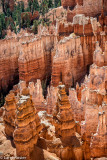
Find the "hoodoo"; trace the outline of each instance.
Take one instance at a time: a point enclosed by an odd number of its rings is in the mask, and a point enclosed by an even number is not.
[[[70,136],[74,136],[75,134],[75,122],[73,118],[72,111],[68,98],[65,91],[65,86],[63,85],[59,85],[58,87],[59,89],[58,94],[58,98],[55,111],[54,115],[53,119],[54,117],[55,128],[56,132],[56,136],[61,137],[66,137],[66,139],[68,135],[68,137]]]
[[[107,0],[5,0],[1,0],[0,3],[0,159],[7,159],[46,160],[107,160]]]

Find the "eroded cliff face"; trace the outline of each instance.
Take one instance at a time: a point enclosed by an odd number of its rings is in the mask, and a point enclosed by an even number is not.
[[[90,149],[90,142],[92,134],[98,133],[98,136],[100,136],[100,132],[97,130],[97,126],[100,127],[98,124],[98,114],[101,110],[105,112],[106,112],[106,103],[105,101],[107,92],[106,89],[106,77],[107,79],[106,68],[105,63],[102,64],[102,59],[100,58],[99,60],[98,58],[101,54],[102,56],[101,48],[99,47],[97,42],[96,49],[94,55],[95,56],[96,55],[96,57],[97,62],[94,63],[90,68],[90,75],[89,75],[85,85],[86,85],[82,92],[82,100],[81,100],[83,107],[85,110],[85,120],[86,121],[82,122],[81,130],[83,137],[84,142],[85,154],[86,159],[90,158],[90,154],[96,157],[100,157],[106,156],[105,155],[105,150],[103,150],[103,147],[99,149],[102,151],[99,154],[99,156],[97,154],[98,152],[95,153],[94,150],[97,150],[96,146],[93,150],[93,148]],[[100,145],[98,146],[102,146],[99,140],[98,142],[96,137],[96,141],[95,143],[97,143]],[[103,122],[105,123],[102,127],[102,131],[104,128],[105,130],[106,121]],[[105,147],[106,145],[106,137],[104,141],[103,142]],[[94,138],[93,137],[93,141],[91,145],[94,146]],[[106,129],[104,132],[104,136],[106,131]],[[97,56],[96,53],[96,52],[98,53]],[[90,152],[88,150],[89,148]],[[103,134],[102,137],[103,139]],[[98,54],[100,53],[100,55]],[[94,122],[94,126],[93,124]],[[103,151],[103,155],[102,153]]]
[[[72,110],[70,104],[68,100],[68,98],[65,91],[65,86],[63,85],[59,85],[58,98],[55,110],[54,117],[53,116],[54,120],[56,133],[56,136],[64,138],[62,137],[67,137],[76,135],[75,134],[75,123],[73,119]]]
[[[80,82],[83,78],[85,74],[89,72],[88,70],[90,65],[93,63],[93,54],[95,50],[95,45],[96,41],[99,41],[101,45],[103,52],[104,50],[104,45],[103,45],[107,38],[106,33],[104,32],[101,33],[100,30],[99,23],[98,25],[97,19],[90,18],[83,15],[77,15],[73,17],[73,23],[71,23],[67,24],[67,22],[63,22],[63,23],[58,22],[59,33],[59,37],[61,38],[57,44],[56,50],[53,52],[55,52],[55,56],[53,57],[52,74],[52,84],[55,86],[57,86],[60,80],[61,81],[69,88],[71,86],[75,85],[77,81]],[[70,36],[66,37],[63,36],[67,36],[68,33],[69,35]]]
[[[29,34],[22,31],[16,35],[10,32],[8,33],[7,37],[3,40],[1,40],[1,47],[0,51],[1,55],[0,68],[1,75],[0,80],[0,90],[7,92],[14,84],[18,83],[19,79],[27,82],[27,86],[30,81],[36,82],[38,78],[39,79],[48,81],[48,85],[50,81],[53,86],[57,86],[61,80],[68,88],[71,86],[75,85],[77,81],[81,81],[81,80],[88,70],[89,65],[93,63],[92,57],[95,50],[95,42],[98,40],[104,52],[104,42],[107,38],[106,33],[106,27],[107,26],[103,27],[106,22],[102,23],[102,18],[107,18],[101,16],[100,21],[100,25],[97,19],[86,17],[83,15],[77,15],[73,17],[73,23],[67,23],[67,19],[62,21],[57,19],[56,26],[52,26],[47,28],[40,26],[38,30],[38,35]],[[78,63],[80,63],[80,68],[78,64]],[[67,18],[66,16],[63,18]]]
[[[69,1],[65,0],[62,0],[61,2],[62,6],[67,8],[69,6],[71,8],[72,8],[76,5],[76,1],[74,0],[67,0]]]
[[[37,79],[41,79],[42,80],[46,78],[47,77],[48,79],[51,74],[51,65],[52,67],[51,58],[52,58],[51,51],[54,45],[54,36],[48,35],[43,35],[40,37],[35,37],[35,39],[33,40],[22,44],[21,48],[21,52],[19,56],[19,78],[22,80],[26,80],[24,81],[28,82],[33,80],[35,83]]]
[[[20,51],[20,46],[21,42],[25,42],[24,41],[32,39],[34,36],[33,34],[29,34],[24,31],[22,31],[17,35],[13,33],[10,31],[8,31],[8,33],[5,39],[4,40],[0,40],[0,91],[4,91],[2,92],[7,93],[8,90],[12,89],[12,87],[13,85],[18,83],[19,79],[18,63],[18,59]]]
[[[68,8],[68,7],[72,10],[71,12],[71,16],[74,14],[85,14],[87,16],[91,16],[93,17],[101,13],[102,7],[104,8],[104,11],[106,14],[107,10],[107,5],[106,0],[102,1],[103,0],[93,0],[95,1],[89,0],[87,1],[83,0],[77,1],[79,0],[70,0],[72,1],[68,0],[62,0],[61,3],[64,8]]]
[[[90,146],[91,150],[91,157],[102,157],[100,156],[105,157],[107,154],[107,134],[106,123],[105,112],[101,113],[100,111],[99,116],[98,120],[99,118],[98,127],[96,132],[92,137]]]
[[[68,159],[81,160],[83,159],[88,160],[92,158],[96,159],[106,159],[107,155],[107,41],[107,18],[104,14],[105,10],[100,11],[101,7],[101,0],[96,6],[94,5],[96,1],[62,1],[63,5],[67,6],[68,2],[71,8],[76,7],[72,11],[68,8],[66,11],[63,7],[58,7],[53,22],[53,23],[50,27],[39,26],[37,35],[30,34],[25,31],[21,31],[17,36],[9,31],[7,36],[4,40],[0,40],[0,91],[7,92],[13,85],[13,88],[6,97],[4,106],[0,110],[0,149],[2,149],[5,154],[13,155],[22,156],[29,160],[41,160],[45,159],[56,160],[70,160]],[[6,141],[6,136],[8,137],[8,141],[14,143],[14,148]],[[87,16],[94,16],[99,13],[101,13],[100,17],[95,18]],[[7,144],[9,144],[11,151],[9,149],[5,152]],[[1,137],[3,136],[2,131],[4,134],[3,141],[1,141]],[[48,12],[50,13],[54,13],[55,9]],[[78,13],[83,13],[81,14],[76,14],[76,9]],[[51,14],[50,18],[53,18],[53,14]],[[63,10],[62,16],[61,18],[61,13]]]
[[[103,52],[101,45],[100,47],[98,42],[96,42],[96,48],[93,57],[94,64],[91,65],[89,74],[88,78],[86,75],[85,78],[84,83],[81,84],[81,87],[77,86],[79,85],[77,83],[76,89],[69,89],[69,98],[74,117],[74,119],[76,122],[77,129],[80,129],[77,127],[81,126],[81,129],[77,131],[81,131],[81,137],[83,141],[83,147],[84,157],[86,160],[91,158],[91,157],[95,158],[96,157],[106,157],[107,139],[106,135],[107,129],[107,124],[106,122],[107,118],[107,114],[106,105],[107,97],[106,80],[107,76],[106,65],[107,67],[105,55],[106,55],[106,49],[107,45],[105,41],[103,44],[104,50]]]
[[[15,124],[16,112],[15,114],[16,108],[16,102],[14,93],[10,93],[10,94],[6,96],[5,101],[6,101],[4,106],[5,110],[3,114],[4,114],[3,117],[5,128],[5,132],[7,136],[12,137],[13,137],[13,133],[15,129]]]
[[[39,134],[42,129],[42,125],[40,123],[39,117],[35,106],[32,100],[32,96],[30,95],[29,90],[26,86],[26,82],[22,82],[22,80],[16,87],[15,85],[13,89],[6,97],[6,102],[4,106],[5,110],[4,109],[3,117],[5,129],[5,133],[8,137],[12,137],[15,144],[16,150],[16,155],[19,157],[26,157],[27,160],[33,160],[35,155],[36,155],[36,152],[38,152],[36,159],[44,159],[43,152],[44,151],[36,146],[38,140]]]

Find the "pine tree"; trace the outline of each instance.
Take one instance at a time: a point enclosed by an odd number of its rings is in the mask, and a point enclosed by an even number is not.
[[[39,11],[39,7],[40,9],[39,5],[38,0],[33,0],[33,12],[34,10]]]
[[[50,0],[48,2],[48,8],[53,8],[53,2],[54,1]]]
[[[61,0],[54,0],[54,4],[55,8],[61,6]]]
[[[30,22],[30,18],[28,14],[29,13],[25,13],[25,14],[22,18],[21,26],[24,28],[28,27],[29,29],[30,25],[31,21]]]
[[[32,11],[31,10],[32,4],[32,1],[30,0],[28,2],[28,10]]]
[[[33,31],[36,35],[38,32],[38,21],[36,20],[34,20],[33,25]]]
[[[21,12],[24,12],[24,2],[22,0],[21,4],[21,8],[20,6],[21,9]]]

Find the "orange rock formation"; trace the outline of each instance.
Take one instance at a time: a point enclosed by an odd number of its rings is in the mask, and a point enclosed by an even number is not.
[[[5,101],[6,101],[4,106],[5,108],[4,115],[3,116],[5,128],[5,132],[7,136],[12,137],[13,137],[13,133],[15,128],[15,124],[16,112],[15,114],[16,108],[16,102],[14,93],[10,93],[10,94],[6,96]]]
[[[4,108],[0,109],[0,152],[1,148],[5,155],[10,152],[9,156],[14,155],[16,150],[17,156],[23,156],[27,158],[27,160],[41,160],[45,159],[56,160],[68,160],[72,159],[77,160],[89,160],[92,158],[97,160],[101,159],[102,160],[107,158],[107,41],[107,30],[106,1],[96,0],[62,0],[62,5],[65,6],[52,9],[47,14],[52,22],[52,24],[48,27],[40,25],[38,28],[38,34],[36,35],[27,33],[27,31],[20,30],[22,31],[17,34],[7,31],[6,39],[0,40],[0,95],[1,97],[13,87],[13,88],[6,97]],[[14,149],[6,139],[6,135],[10,141],[15,143]],[[11,151],[9,149],[5,152],[7,144],[9,144]],[[5,138],[3,137],[4,141],[1,141],[3,129]]]
[[[102,65],[102,60],[100,57],[99,59],[95,58],[97,59],[97,63],[92,65],[90,68],[90,74],[86,82],[85,87],[82,92],[82,100],[81,100],[83,107],[85,110],[85,120],[82,124],[81,132],[83,136],[85,151],[85,157],[86,159],[90,158],[91,154],[90,143],[92,134],[95,134],[97,130],[98,122],[98,114],[100,110],[104,111],[106,116],[104,117],[107,117],[106,108],[106,93],[107,95],[106,88],[105,89],[107,79],[106,74],[107,70],[105,65],[104,67],[104,62]],[[104,157],[105,155],[105,151],[103,150],[103,146],[101,149],[102,144],[101,143],[97,141],[97,137],[96,136],[94,137],[93,142],[96,138],[96,144],[99,143],[100,151],[104,153],[103,154]],[[99,48],[97,42],[96,50],[94,54],[96,54],[97,51],[98,53],[97,57],[101,56],[99,54],[103,55],[102,54],[100,46]],[[94,141],[93,143],[92,153],[93,157],[95,155],[94,151],[97,150],[96,145],[94,145]],[[104,145],[106,145],[106,138],[104,142],[103,140]],[[101,156],[99,152],[100,158],[102,155],[102,153]],[[96,156],[98,156],[97,154],[96,152]],[[105,123],[107,122],[105,121],[104,121]],[[94,122],[94,126],[93,124]],[[99,132],[98,134],[100,134]],[[102,134],[101,136],[103,136]],[[106,46],[106,43],[105,44]],[[104,125],[105,127],[105,124]],[[105,135],[105,132],[104,133]]]
[[[16,147],[17,156],[20,157],[26,157],[27,160],[31,160],[33,159],[32,157],[35,153],[36,152],[35,145],[37,144],[38,136],[39,131],[40,133],[41,128],[38,120],[38,116],[36,112],[35,107],[34,108],[33,103],[29,96],[23,96],[25,95],[21,96],[17,104],[17,112],[16,127],[14,133],[14,140]]]
[[[75,123],[73,118],[72,111],[68,98],[65,91],[65,86],[63,85],[59,85],[58,98],[55,111],[54,115],[53,119],[54,117],[54,119],[56,134],[59,137],[65,137],[74,136],[75,134]]]

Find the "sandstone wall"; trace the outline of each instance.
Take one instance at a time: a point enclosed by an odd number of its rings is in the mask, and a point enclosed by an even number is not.
[[[106,157],[107,155],[107,132],[105,120],[106,120],[105,117],[105,112],[101,113],[100,111],[99,115],[99,119],[98,126],[96,133],[92,136],[91,143],[90,148],[91,146],[91,157],[99,157],[97,158],[102,157]]]
[[[7,91],[9,87],[18,82],[18,51],[17,53],[18,47],[18,43],[17,39],[14,38],[16,37],[9,37],[11,38],[7,38],[3,40],[0,40],[0,90]]]
[[[58,39],[59,41],[56,46],[57,46],[55,50],[54,48],[54,52],[55,56],[53,57],[52,74],[52,78],[51,78],[53,86],[57,86],[60,81],[61,81],[68,87],[72,86],[76,84],[76,81],[81,81],[81,80],[86,73],[87,72],[88,74],[89,66],[89,65],[93,63],[93,54],[95,50],[95,45],[96,41],[99,41],[100,46],[102,47],[102,51],[106,50],[104,44],[107,39],[106,33],[99,30],[99,24],[97,21],[97,19],[93,18],[85,17],[85,15],[75,15],[73,19],[73,23],[68,23],[67,25],[66,21],[62,23],[58,22]],[[67,33],[70,36],[66,37],[63,36],[67,36]]]
[[[77,80],[78,81],[81,80],[86,73],[87,70],[87,66],[91,64],[93,60],[92,59],[92,55],[94,48],[94,42],[92,47],[92,41],[95,41],[95,38],[93,37],[81,37],[81,38],[76,36],[72,34],[72,35],[68,36],[70,37],[65,38],[58,43],[57,46],[56,55],[54,56],[52,70],[52,84],[56,87],[61,80],[67,86],[71,86],[75,84]],[[90,44],[90,48],[89,46]]]
[[[74,14],[85,14],[87,16],[93,16],[91,17],[96,16],[101,13],[102,7],[102,1],[100,0],[96,0],[90,1],[92,0],[85,1],[87,0],[80,1],[74,2],[76,1],[70,1],[70,2],[69,4],[69,0],[68,1],[66,0],[62,0],[62,6],[67,8],[69,6],[71,8],[73,8],[75,5],[75,8],[71,11],[71,15]],[[104,9],[105,13],[107,12],[106,7],[107,9],[107,5],[105,0],[104,2]]]
[[[45,36],[37,37],[33,40],[26,43],[23,43],[21,46],[21,54],[20,52],[18,63],[19,61],[19,76],[20,80],[23,80],[27,82],[31,81],[35,81],[34,82],[38,79],[44,80],[47,76],[48,79],[51,74],[51,65],[52,67],[51,59],[52,57],[51,52],[52,47],[53,49],[54,43],[54,36],[47,35],[43,35]]]
[[[5,101],[6,101],[4,106],[5,110],[3,114],[4,114],[3,117],[5,129],[5,134],[9,137],[13,137],[13,133],[15,129],[15,125],[16,113],[15,114],[16,110],[16,102],[14,93],[10,93],[10,94],[6,96]]]
[[[62,0],[61,3],[62,6],[67,8],[69,6],[71,8],[73,8],[76,4],[75,0]]]
[[[21,42],[26,42],[24,41],[29,40],[33,38],[35,36],[32,34],[27,34],[26,32],[22,31],[17,35],[13,33],[10,32],[12,31],[8,31],[6,38],[4,40],[0,40],[0,90],[4,92],[6,92],[10,89],[11,89],[14,84],[18,83],[19,78],[18,63],[18,59],[20,51],[20,46]]]
[[[103,149],[101,142],[100,143],[95,134],[92,144],[92,146],[93,146],[90,151],[90,142],[92,134],[94,134],[96,133],[98,124],[98,113],[104,111],[105,113],[105,119],[107,118],[106,107],[105,108],[106,104],[106,90],[105,86],[107,79],[106,68],[107,70],[106,65],[105,67],[103,62],[103,65],[102,62],[102,58],[98,59],[96,57],[97,63],[92,65],[90,68],[90,74],[88,78],[84,84],[85,84],[85,87],[82,92],[82,98],[81,102],[85,112],[85,120],[82,124],[81,127],[81,131],[84,142],[85,153],[85,157],[86,159],[90,157],[90,156],[97,157],[97,156],[99,152],[99,157],[103,156],[101,155],[105,156],[105,152]],[[100,48],[97,43],[96,50],[97,52],[98,50],[98,55],[97,55],[98,57],[100,53],[102,56],[101,48]],[[104,134],[103,136],[99,131],[98,136],[99,137],[101,136],[100,140],[101,139],[103,139]],[[97,145],[99,142],[100,150],[102,152],[97,151]],[[104,125],[102,126],[102,130],[105,128],[106,122],[107,121],[104,121]],[[105,146],[106,144],[106,137],[104,141],[103,142]],[[101,66],[98,65],[101,64],[102,64]],[[105,102],[105,106],[104,104]],[[94,126],[93,124],[94,122]],[[106,46],[106,43],[105,44]],[[104,133],[105,135],[105,132]]]

